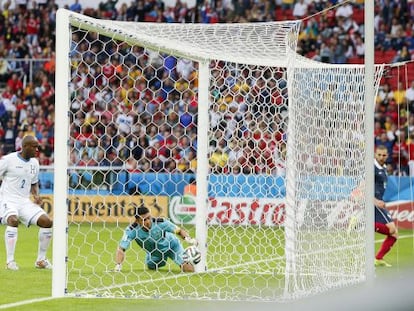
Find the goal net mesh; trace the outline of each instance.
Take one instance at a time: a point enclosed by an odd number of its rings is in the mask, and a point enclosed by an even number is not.
[[[69,82],[68,120],[58,115],[57,124],[68,125],[69,137],[60,137],[69,141],[67,153],[68,171],[68,209],[66,294],[77,296],[144,298],[186,298],[232,300],[282,300],[286,298],[305,296],[362,281],[365,276],[365,219],[364,204],[353,198],[352,191],[365,177],[365,147],[364,70],[362,66],[332,66],[309,61],[288,52],[295,49],[299,24],[295,21],[247,24],[196,25],[135,23],[99,20],[68,12],[70,26],[68,54],[57,49],[57,62],[67,62]],[[113,272],[115,252],[124,230],[134,218],[136,208],[144,204],[150,208],[153,216],[167,217],[200,239],[203,259],[195,273],[184,273],[171,261],[157,271],[148,270],[145,263],[145,253],[135,244],[127,251],[122,273]],[[193,181],[207,180],[205,204],[191,188]],[[203,113],[208,113],[208,124],[199,121]],[[207,81],[202,74],[203,64],[208,67]],[[208,90],[206,99],[200,96],[202,90]],[[382,69],[377,68],[376,86]],[[55,216],[63,210],[54,210]]]
[[[287,165],[287,214],[285,223],[287,271],[286,276],[289,280],[286,288],[289,295],[296,296],[360,282],[366,279],[366,230],[372,230],[366,227],[365,192],[364,182],[366,175],[365,118],[366,120],[364,76],[365,72],[363,65],[358,67],[323,65],[297,56],[295,65],[289,78],[290,85]],[[382,73],[383,67],[377,66],[375,73],[375,90],[377,90]]]

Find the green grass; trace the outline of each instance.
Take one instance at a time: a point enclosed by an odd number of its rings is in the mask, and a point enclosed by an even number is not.
[[[20,267],[20,271],[9,271],[5,269],[0,269],[0,310],[9,305],[9,310],[101,310],[129,310],[136,307],[138,302],[140,308],[147,310],[181,310],[196,306],[197,310],[209,310],[229,306],[236,307],[250,305],[245,303],[233,303],[185,300],[135,299],[117,299],[67,298],[48,300],[12,307],[12,303],[35,299],[51,297],[51,271],[34,269],[37,250],[37,227],[26,228],[22,226],[19,230],[19,236],[16,252],[16,260]],[[128,269],[128,273],[115,274],[104,271],[113,266],[113,258],[117,239],[121,237],[122,231],[111,226],[97,230],[85,241],[85,226],[81,226],[81,230],[73,237],[82,247],[70,253],[70,269],[82,267],[78,275],[75,273],[69,276],[69,288],[72,286],[88,288],[102,282],[108,285],[114,283],[130,283],[137,284],[145,280],[155,288],[162,290],[157,284],[151,284],[149,276],[162,279],[168,277],[172,278],[166,283],[172,289],[177,287],[177,282],[180,282],[181,274],[172,266],[158,272],[147,272],[143,267],[143,254],[135,245],[127,254],[127,261],[125,265]],[[412,231],[400,231],[401,238],[386,258],[394,267],[377,269],[376,273],[378,278],[385,277],[408,268],[414,267],[414,244]],[[214,284],[225,285],[232,289],[240,283],[252,281],[241,277],[230,278],[228,274],[224,273],[213,276],[202,275],[194,276],[188,276],[199,291],[206,290],[214,291]],[[282,247],[277,241],[281,232],[276,230],[265,229],[261,234],[252,233],[252,240],[267,239],[261,248],[248,251],[259,253],[259,257],[264,255],[278,257],[284,254],[279,252]],[[212,238],[218,239],[223,248],[222,252],[226,251],[232,241],[239,238],[240,233],[237,228],[230,228],[225,236],[213,232]],[[249,268],[258,271],[260,265],[251,265],[245,266],[238,264],[246,260],[252,260],[251,254],[242,253],[240,258],[228,259],[233,272]],[[4,225],[0,229],[0,260],[5,264],[4,235]],[[261,277],[259,273],[256,277],[259,281],[253,287],[261,282],[268,286],[278,286],[282,284],[269,284],[269,278]],[[94,239],[99,237],[100,241],[104,237],[108,239],[108,244],[100,243],[95,244],[88,242],[89,238]],[[217,269],[227,259],[217,257]],[[271,252],[266,245],[276,245]],[[376,234],[376,240],[382,240],[383,236]],[[99,253],[101,257],[91,255],[91,253]],[[376,243],[377,249],[380,243]]]
[[[181,273],[178,267],[172,261],[165,267],[157,271],[148,271],[144,262],[145,254],[134,243],[128,252],[124,267],[125,273],[111,273],[114,263],[114,254],[118,242],[122,235],[123,226],[94,224],[90,233],[86,236],[89,225],[73,225],[69,227],[70,245],[80,245],[70,250],[69,257],[69,272],[68,286],[69,292],[79,295],[91,295],[123,297],[154,297],[154,296],[191,298],[202,297],[210,297],[222,299],[229,296],[233,297],[244,290],[243,295],[263,297],[262,288],[283,288],[284,275],[280,273],[269,278],[267,275],[279,270],[283,265],[283,241],[283,233],[282,229],[264,227],[260,228],[238,227],[227,226],[224,228],[212,227],[210,231],[209,243],[215,246],[214,251],[208,255],[209,270],[216,272],[205,274],[189,274]],[[194,236],[193,227],[188,227],[190,234]],[[194,287],[197,287],[197,297],[194,293]],[[263,258],[268,258],[268,262],[263,262]],[[246,241],[246,237],[250,237],[250,241]]]

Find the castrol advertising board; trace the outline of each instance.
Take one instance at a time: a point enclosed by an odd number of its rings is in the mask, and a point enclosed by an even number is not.
[[[207,214],[208,223],[212,225],[218,224],[223,225],[254,225],[277,226],[283,225],[285,217],[285,208],[284,199],[267,199],[263,198],[259,199],[247,198],[210,198]],[[178,196],[172,197],[169,203],[169,216],[172,221],[177,224],[195,224],[196,210],[195,198],[189,194],[185,196]]]
[[[387,204],[387,208],[390,212],[392,217],[398,228],[407,229],[414,229],[414,202],[410,201],[396,201]]]
[[[262,198],[258,199],[248,198],[210,198],[209,201],[207,215],[208,223],[212,225],[218,224],[223,225],[254,225],[277,226],[283,226],[285,219],[285,199],[268,199]],[[195,224],[196,220],[196,207],[195,198],[189,194],[184,196],[175,196],[169,199],[168,216],[175,224]],[[414,202],[410,201],[397,201],[387,204],[387,208],[399,228],[406,229],[414,229]],[[353,213],[344,213],[344,208],[338,209],[338,202],[331,203],[333,204],[321,204],[320,208],[325,210],[326,214],[326,224],[347,227],[348,219]],[[328,208],[335,206],[337,208]]]

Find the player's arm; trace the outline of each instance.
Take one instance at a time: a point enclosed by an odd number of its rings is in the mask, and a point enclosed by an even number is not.
[[[122,268],[122,263],[124,262],[125,258],[125,249],[118,246],[115,257],[115,263],[116,261],[115,269],[113,269],[117,272],[120,272]]]
[[[190,237],[190,236],[186,230],[176,225],[170,221],[163,218],[158,218],[155,220],[159,223],[161,223],[165,231],[174,232],[175,234],[180,236],[183,240],[192,245],[198,245],[198,241],[195,239]]]
[[[31,189],[30,191],[33,197],[33,200],[35,203],[40,205],[42,202],[42,200],[39,194],[39,184],[38,182],[36,183],[31,185]]]
[[[120,272],[122,268],[122,265],[125,259],[125,253],[126,251],[130,246],[132,239],[129,234],[130,233],[129,229],[126,229],[120,242],[117,248],[115,255],[115,266],[114,271],[116,272]]]
[[[2,178],[5,174],[7,170],[7,169],[9,166],[7,159],[7,158],[5,155],[4,157],[0,157],[0,175]]]
[[[374,198],[374,205],[380,208],[386,208],[386,203],[382,200],[380,200],[376,198]]]
[[[176,226],[175,233],[180,236],[183,240],[192,245],[197,245],[198,243],[199,242],[195,239],[190,237],[190,236],[186,230],[180,227]]]

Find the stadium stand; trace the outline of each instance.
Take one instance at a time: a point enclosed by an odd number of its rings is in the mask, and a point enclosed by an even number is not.
[[[58,5],[52,0],[14,6],[11,1],[3,1],[0,8],[0,155],[18,148],[19,137],[27,133],[34,133],[46,151],[41,154],[42,164],[53,164],[54,122],[54,83],[55,15]],[[98,18],[108,18],[131,21],[162,22],[198,22],[202,23],[253,22],[293,19],[294,6],[298,1],[289,1],[294,5],[286,5],[285,1],[247,0],[240,1],[224,0],[196,1],[196,7],[187,7],[186,1],[177,1],[174,7],[166,6],[163,1],[144,0],[116,5],[117,1],[106,0],[93,7],[83,7],[74,1],[65,8]],[[364,11],[360,1],[351,2],[338,0],[318,1],[302,0],[307,6],[307,15],[314,18],[305,19],[300,35],[299,52],[310,58],[337,63],[363,63],[364,46],[362,38],[364,31]],[[177,151],[162,154],[167,160],[169,168],[176,169],[186,148],[193,153],[195,147],[179,138],[184,130],[189,138],[196,134],[194,116],[198,101],[193,95],[196,88],[190,81],[196,66],[182,63],[183,71],[157,78],[152,67],[141,67],[147,80],[154,84],[161,83],[164,88],[174,88],[184,84],[191,86],[184,100],[189,109],[184,115],[165,106],[166,96],[174,96],[174,92],[156,86],[159,90],[155,96],[148,93],[143,96],[153,107],[153,116],[143,115],[140,119],[125,110],[125,120],[130,116],[136,122],[148,125],[150,120],[167,118],[169,127],[165,128],[165,133],[170,133],[169,143],[177,145]],[[398,61],[403,49],[407,50],[404,60],[410,62],[414,50],[413,30],[414,2],[392,0],[376,2],[375,24],[376,30],[376,43],[375,62],[387,64]],[[78,125],[93,118],[90,114],[78,113],[73,121],[71,132],[72,143],[77,146],[78,154],[74,155],[74,164],[78,165],[90,160],[82,156],[92,153],[89,146],[85,146],[85,141],[91,141],[91,133],[84,126],[85,132],[80,133]],[[392,95],[398,91],[397,81],[409,86],[414,79],[414,69],[411,62],[406,73],[399,72],[397,68],[391,68],[383,79],[382,85],[389,84]],[[377,100],[376,120],[382,131],[389,131],[391,127],[398,131],[406,129],[390,125],[387,116],[394,112],[395,98],[391,97],[389,101]],[[140,143],[134,154],[142,170],[154,170],[140,156],[144,151],[147,155],[160,156],[154,150],[154,144],[150,143],[152,134],[150,129],[145,137],[140,137]],[[120,83],[112,73],[124,74],[116,56],[109,59],[102,59],[105,64],[102,74],[112,78],[111,83]],[[135,92],[129,92],[127,99],[123,93],[114,94],[119,100],[112,101],[110,106],[115,112],[120,101],[127,106],[140,91],[140,85],[134,85]],[[408,167],[398,167],[395,158],[390,158],[390,172],[399,175],[408,174]],[[94,101],[103,92],[92,92],[87,95],[79,94],[79,101]],[[107,158],[115,157],[116,161],[126,161],[125,157],[112,149],[108,151]],[[114,133],[127,124],[120,119],[112,125]],[[397,135],[388,135],[389,142],[394,148]],[[102,123],[107,122],[111,112],[102,115]],[[409,144],[412,140],[406,135],[403,142]],[[115,141],[127,139],[114,134]],[[148,128],[160,126],[154,121]],[[80,107],[71,107],[75,111]],[[164,109],[154,109],[159,106]]]

